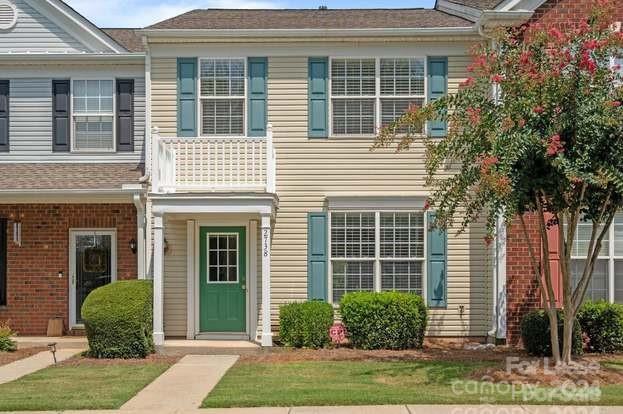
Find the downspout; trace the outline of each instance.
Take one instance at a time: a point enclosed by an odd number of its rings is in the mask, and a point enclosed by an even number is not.
[[[499,258],[500,253],[499,232],[499,216],[496,222],[496,229],[493,244],[493,260],[494,260],[492,276],[492,317],[491,326],[487,334],[487,342],[491,341],[495,345],[498,329],[499,310],[498,303],[498,278],[500,261]],[[480,19],[477,23],[478,34],[483,38],[491,42],[493,48],[495,48],[496,44],[492,37],[486,34],[484,30],[484,23]],[[498,101],[498,91],[495,84],[493,85],[492,92],[495,103]]]
[[[141,193],[133,193],[133,202],[135,206],[137,214],[137,253],[136,251],[137,259],[137,275],[138,279],[146,279],[146,270],[145,237],[146,236],[145,229],[146,220],[145,217],[145,205],[144,205]]]
[[[147,36],[143,35],[142,40],[145,50],[145,86],[146,90],[145,115],[145,132],[144,149],[145,171],[144,175],[138,179],[140,183],[144,183],[148,182],[151,174],[151,97],[151,59],[149,45],[147,40]]]

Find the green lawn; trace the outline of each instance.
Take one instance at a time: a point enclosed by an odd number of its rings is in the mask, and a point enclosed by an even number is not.
[[[552,400],[540,401],[523,401],[520,396],[513,399],[511,392],[503,389],[492,394],[490,386],[485,386],[482,392],[471,392],[463,385],[452,386],[453,381],[461,379],[469,380],[469,374],[476,369],[486,367],[486,363],[476,363],[436,361],[395,362],[355,361],[307,361],[287,363],[262,363],[240,362],[233,367],[203,402],[202,407],[296,406],[321,405],[427,404],[484,403],[510,404],[543,403],[575,403],[571,401]],[[614,405],[623,404],[623,384],[602,387],[600,401],[593,401],[589,404]],[[473,381],[469,384],[478,386],[484,384]]]
[[[167,369],[171,363],[161,361],[129,363],[124,362],[105,364],[97,362],[81,361],[77,364],[64,364],[47,368],[6,384],[0,384],[0,411],[70,410],[87,409],[114,409],[118,408]]]

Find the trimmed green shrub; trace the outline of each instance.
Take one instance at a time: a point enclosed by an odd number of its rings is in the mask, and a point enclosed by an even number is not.
[[[17,344],[10,338],[14,333],[10,328],[7,322],[3,322],[5,323],[0,323],[0,352],[14,352],[17,348]]]
[[[521,322],[521,334],[524,347],[528,354],[536,356],[552,356],[550,333],[550,325],[549,318],[544,310],[540,309],[528,313],[524,316]],[[580,325],[576,319],[574,325],[572,343],[572,355],[581,355],[583,351],[583,345]],[[562,311],[558,311],[558,331],[560,348],[562,352],[563,340],[563,320],[564,316]]]
[[[355,292],[344,295],[340,303],[340,313],[349,338],[354,347],[365,349],[409,349],[422,347],[427,323],[427,309],[422,298],[414,294],[395,292]]]
[[[81,312],[85,325],[89,346],[88,356],[96,358],[144,358],[155,351],[152,335],[152,320],[153,316],[152,303],[152,282],[145,280],[128,280],[115,282],[93,290],[84,301]]]
[[[592,352],[611,353],[623,351],[623,305],[617,304],[613,304],[603,301],[597,302],[586,302],[579,309],[577,318],[580,324],[582,331],[588,338],[588,350]]]
[[[296,347],[305,347],[317,349],[325,346],[330,343],[329,330],[334,322],[334,312],[331,304],[321,301],[310,301],[306,302],[295,302],[287,304],[281,306],[279,315],[280,321],[280,327],[279,336],[281,341],[284,345]]]

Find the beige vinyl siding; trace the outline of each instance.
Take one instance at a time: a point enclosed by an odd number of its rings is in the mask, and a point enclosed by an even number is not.
[[[268,56],[268,120],[272,123],[277,154],[277,189],[279,203],[273,237],[271,270],[272,318],[275,325],[278,321],[278,308],[282,303],[307,299],[307,212],[324,210],[327,195],[374,196],[392,196],[425,195],[424,181],[425,175],[423,146],[416,144],[410,151],[396,154],[394,149],[370,151],[373,138],[349,138],[309,139],[307,130],[308,56]],[[484,226],[473,226],[457,237],[451,229],[449,234],[448,253],[448,307],[431,311],[429,334],[449,336],[484,336],[489,328],[491,317],[491,259],[483,242]],[[176,60],[168,58],[155,58],[152,65],[153,123],[161,128],[163,135],[175,135],[176,95]],[[449,56],[449,92],[456,91],[459,83],[467,76],[465,68],[470,60],[467,56]]]
[[[158,59],[152,59],[151,72],[151,77],[152,81],[151,86],[152,104],[151,108],[152,116],[152,125],[159,128],[162,136],[177,136],[177,128],[176,124],[177,114],[177,59],[173,58],[160,58]]]
[[[175,336],[182,337],[186,337],[187,331],[187,221],[185,220],[165,218],[165,236],[167,240],[169,248],[164,257],[164,332],[167,337]]]

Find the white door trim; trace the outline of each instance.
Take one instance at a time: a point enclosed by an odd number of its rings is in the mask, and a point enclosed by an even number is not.
[[[225,220],[221,219],[194,220],[195,227],[193,240],[195,245],[191,250],[190,245],[187,254],[192,251],[194,255],[192,274],[188,270],[188,282],[192,282],[193,291],[187,290],[188,310],[193,309],[192,314],[187,314],[188,333],[189,335],[191,326],[193,330],[193,340],[203,336],[199,329],[200,325],[199,316],[200,316],[199,305],[200,298],[199,283],[200,256],[199,247],[200,227],[244,227],[246,234],[246,257],[247,269],[246,282],[247,286],[246,290],[246,331],[244,332],[245,338],[253,339],[254,332],[251,329],[255,323],[251,323],[253,318],[257,319],[257,309],[251,309],[251,293],[257,294],[253,286],[256,286],[257,268],[251,269],[251,263],[255,263],[251,258],[251,246],[257,246],[257,244],[251,242],[250,229],[253,227],[250,222],[253,218],[244,219]]]
[[[69,229],[69,277],[68,281],[69,299],[69,329],[84,327],[76,322],[76,262],[75,260],[76,236],[83,235],[111,235],[111,283],[117,281],[117,229],[113,228],[79,228],[73,229]]]

